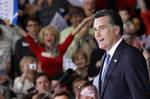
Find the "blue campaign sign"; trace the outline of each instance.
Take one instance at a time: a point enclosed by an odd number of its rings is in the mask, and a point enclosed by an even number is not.
[[[0,19],[6,20],[10,22],[10,23],[15,25],[17,23],[18,9],[18,0],[0,0]]]
[[[14,0],[14,4],[13,8],[14,6],[13,15],[12,24],[17,24],[18,11],[18,0]]]

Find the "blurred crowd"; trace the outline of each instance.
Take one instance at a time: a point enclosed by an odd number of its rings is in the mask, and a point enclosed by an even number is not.
[[[123,36],[126,42],[132,45],[142,52],[147,62],[147,66],[150,78],[150,0],[19,0],[18,8],[19,7],[18,15],[19,13],[17,25],[10,24],[8,20],[4,20],[0,19],[0,99],[67,99],[97,99],[97,92],[96,87],[92,84],[94,77],[96,77],[99,72],[102,57],[105,52],[104,50],[99,49],[96,41],[94,36],[94,32],[92,24],[92,20],[86,18],[93,15],[97,11],[103,9],[111,9],[117,11],[120,15],[123,21],[124,25],[124,31]],[[57,13],[64,19],[65,25],[60,28],[56,26],[52,26],[51,23],[54,19]]]

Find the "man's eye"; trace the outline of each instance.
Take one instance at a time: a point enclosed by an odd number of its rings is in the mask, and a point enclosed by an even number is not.
[[[97,31],[97,29],[95,28],[92,30]]]

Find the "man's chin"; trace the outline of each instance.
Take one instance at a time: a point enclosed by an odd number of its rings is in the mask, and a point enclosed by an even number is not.
[[[104,46],[100,46],[99,44],[99,48],[105,50],[105,47]]]

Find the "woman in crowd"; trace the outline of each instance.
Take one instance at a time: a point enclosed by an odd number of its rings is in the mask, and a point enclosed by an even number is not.
[[[37,60],[34,58],[30,56],[25,56],[21,59],[20,64],[20,70],[22,73],[20,76],[15,78],[13,88],[14,93],[16,93],[17,97],[21,96],[21,97],[25,95],[26,94],[28,94],[28,90],[33,87],[34,87],[34,73],[35,75],[37,68],[38,70]]]
[[[40,32],[39,36],[40,42],[40,44],[36,43],[27,33],[22,30],[20,31],[21,33],[29,44],[29,46],[33,52],[36,56],[39,61],[40,61],[42,70],[50,76],[52,76],[62,71],[62,59],[65,52],[72,41],[75,34],[79,32],[84,25],[92,19],[93,19],[93,17],[89,17],[82,21],[78,26],[66,39],[63,44],[58,45],[59,39],[59,33],[55,28],[51,26],[47,26],[43,28]]]
[[[86,78],[88,77],[88,57],[86,53],[85,54],[84,50],[80,49],[79,49],[75,50],[75,51],[72,56],[72,60],[76,66],[76,68],[73,74],[73,76],[75,79],[79,77]]]

